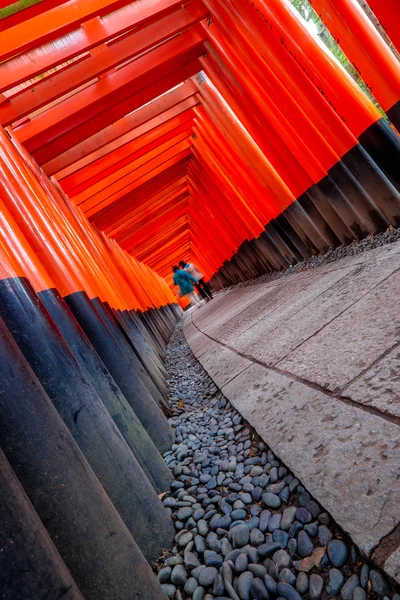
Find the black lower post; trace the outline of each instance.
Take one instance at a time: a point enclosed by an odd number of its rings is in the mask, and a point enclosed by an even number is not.
[[[86,600],[120,600],[124,598],[134,598],[142,600],[163,600],[165,597],[159,584],[127,528],[70,434],[67,428],[10,334],[0,319],[0,444],[13,470],[26,491],[30,500]],[[36,340],[36,352],[41,353],[48,340],[39,336]]]
[[[66,304],[55,288],[41,291],[38,295],[82,368],[110,414],[114,422],[123,436],[155,490],[159,493],[166,491],[169,487],[171,479],[171,474],[159,452],[102,361],[85,335]]]
[[[147,559],[153,562],[173,539],[173,525],[156,493],[99,397],[53,322],[49,314],[26,279],[16,278],[0,281],[0,315],[80,448]]]
[[[0,449],[0,523],[1,573],[0,594],[1,600],[42,600],[46,598],[62,598],[66,600],[83,600],[83,597],[53,543],[2,451]]]
[[[174,436],[171,428],[157,404],[146,390],[144,394],[142,386],[133,369],[125,350],[121,347],[92,303],[84,292],[77,292],[65,297],[65,301],[76,319],[89,339],[115,381],[147,432],[160,452],[164,452],[168,450],[173,442]]]

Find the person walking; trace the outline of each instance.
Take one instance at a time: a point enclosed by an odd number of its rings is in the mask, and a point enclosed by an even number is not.
[[[184,261],[180,261],[179,265],[181,269],[189,273],[196,278],[197,282],[195,286],[201,297],[208,301],[212,299],[213,297],[210,287],[204,280],[203,274],[191,263],[187,263]]]
[[[201,305],[200,301],[194,289],[194,285],[197,283],[197,279],[187,271],[181,270],[178,266],[174,266],[173,269],[174,273],[173,277],[173,281],[175,285],[179,286],[180,290],[182,296],[187,296],[190,302],[191,306]]]

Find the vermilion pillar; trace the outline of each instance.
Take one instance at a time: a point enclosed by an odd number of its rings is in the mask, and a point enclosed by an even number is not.
[[[97,351],[150,436],[158,448],[167,449],[173,438],[172,432],[163,415],[137,373],[135,366],[136,360],[121,333],[117,340],[100,314],[88,298],[109,297],[110,284],[90,254],[88,247],[83,244],[67,213],[59,213],[33,173],[19,157],[7,138],[5,132],[0,130],[0,156],[2,160],[4,177],[2,182],[5,190],[7,207],[15,220],[20,224],[23,233],[44,266]],[[103,312],[103,307],[99,303],[99,307]],[[100,288],[104,281],[104,289]]]
[[[400,31],[399,27],[400,15],[400,6],[398,0],[368,0],[368,4],[383,27],[396,48],[400,52]]]
[[[312,5],[348,58],[396,127],[400,131],[400,63],[391,51],[359,4],[356,0],[311,0]],[[398,16],[400,20],[400,9]],[[381,4],[385,4],[384,0]]]

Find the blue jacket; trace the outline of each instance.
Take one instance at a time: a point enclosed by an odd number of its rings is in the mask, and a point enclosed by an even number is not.
[[[174,283],[179,286],[181,293],[183,296],[189,293],[194,291],[194,287],[193,284],[198,282],[191,274],[183,270],[179,270],[174,273],[173,278]]]

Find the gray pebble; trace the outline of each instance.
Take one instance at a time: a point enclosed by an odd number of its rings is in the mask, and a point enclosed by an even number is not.
[[[250,600],[250,590],[251,584],[254,578],[253,574],[248,571],[241,574],[238,579],[238,595],[241,600]]]
[[[365,591],[362,587],[357,587],[354,589],[353,596],[353,600],[367,600],[367,595]]]
[[[185,593],[190,596],[192,595],[199,585],[197,581],[194,577],[190,577],[185,584],[184,589]]]
[[[266,569],[263,565],[255,564],[254,565],[253,563],[248,565],[248,569],[254,576],[262,579],[266,574]]]
[[[247,525],[243,524],[238,524],[235,528],[231,530],[232,544],[234,548],[241,548],[246,545],[249,541],[250,533]]]
[[[341,567],[345,565],[348,559],[348,550],[346,546],[343,541],[339,540],[333,540],[329,542],[327,549],[327,553],[330,561],[336,567]]]
[[[201,565],[199,560],[193,552],[186,552],[184,557],[184,561],[186,566],[189,570],[192,570]]]
[[[267,573],[264,577],[264,583],[268,592],[273,595],[277,595],[277,584],[275,580],[271,575]]]
[[[279,569],[290,566],[292,561],[290,555],[284,550],[281,549],[276,552],[273,555],[272,559]]]
[[[241,553],[237,558],[235,562],[235,569],[236,573],[242,573],[246,571],[248,566],[248,558],[247,554]]]
[[[309,585],[309,594],[310,600],[319,600],[322,594],[323,589],[324,585],[324,581],[320,575],[314,573],[310,576]]]
[[[307,533],[303,530],[299,532],[297,540],[298,552],[301,557],[307,557],[311,555],[314,549],[313,543]]]
[[[296,577],[291,570],[287,568],[283,568],[279,573],[279,581],[282,581],[288,583],[293,586],[295,586],[296,581]]]
[[[297,575],[296,584],[296,590],[301,594],[305,594],[308,590],[309,586],[309,582],[307,574],[303,572],[301,572]]]
[[[217,569],[214,567],[207,567],[203,570],[202,570],[200,574],[198,579],[200,586],[209,587],[213,584],[215,578],[218,573]]]
[[[286,600],[301,600],[301,597],[297,591],[289,584],[284,582],[280,582],[277,586],[277,590],[281,597],[285,599]]]
[[[290,507],[286,508],[283,513],[281,521],[281,526],[280,526],[283,531],[288,531],[293,523],[295,519],[297,509],[294,505]]]
[[[218,567],[222,566],[223,560],[222,556],[214,551],[210,550],[206,550],[204,553],[204,560],[205,564],[209,567],[215,567],[220,568]]]
[[[341,596],[342,600],[351,600],[353,599],[353,595],[355,588],[359,586],[359,580],[358,576],[354,574],[346,581],[341,590]]]
[[[251,596],[253,599],[262,600],[269,600],[269,595],[267,590],[261,578],[254,578],[251,583],[250,588],[250,592]]]
[[[193,594],[192,599],[193,600],[203,600],[205,593],[205,591],[203,587],[198,587]]]
[[[344,577],[340,570],[334,568],[329,571],[328,578],[328,582],[326,586],[326,590],[329,596],[333,597],[338,595],[342,587],[344,582]]]
[[[164,593],[168,598],[173,598],[176,592],[176,588],[175,585],[169,584],[162,584],[162,586],[161,586]]]
[[[160,583],[166,583],[169,581],[172,570],[171,567],[164,567],[159,571],[158,576],[157,576]]]
[[[170,557],[165,560],[164,565],[165,566],[173,567],[178,564],[182,564],[184,562],[183,561],[182,557],[178,554],[175,556]]]
[[[370,570],[368,565],[366,564],[364,564],[361,569],[360,576],[360,582],[362,587],[366,589],[367,585],[369,577],[369,572]]]
[[[383,596],[389,594],[389,587],[387,582],[381,574],[377,571],[371,569],[369,576],[372,586],[372,590],[378,594]]]
[[[263,543],[264,543],[265,539],[263,533],[257,528],[255,528],[251,530],[250,535],[250,543],[255,546],[257,546]]]
[[[280,507],[281,503],[281,501],[279,497],[269,492],[267,492],[263,495],[262,500],[265,506],[269,508],[276,509]]]

